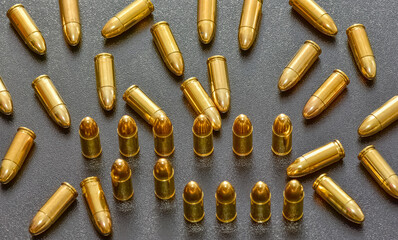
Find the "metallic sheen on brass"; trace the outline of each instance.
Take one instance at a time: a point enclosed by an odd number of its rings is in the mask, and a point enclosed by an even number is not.
[[[173,73],[178,76],[183,75],[184,71],[184,61],[182,55],[173,35],[170,28],[168,22],[162,21],[153,25],[150,30],[153,36],[153,39],[162,58],[168,69]]]
[[[9,19],[12,25],[16,30],[20,36],[31,50],[37,54],[42,55],[46,54],[46,43],[41,33],[35,23],[22,4],[16,4],[10,8],[7,12],[7,16]]]
[[[313,185],[313,188],[317,194],[318,194],[334,208],[338,212],[346,218],[351,221],[355,223],[360,224],[366,219],[361,209],[358,205],[348,194],[344,192],[342,188],[338,185],[329,177],[324,173],[317,178]]]
[[[22,166],[34,143],[36,137],[35,133],[31,130],[27,128],[23,127],[19,127],[15,136],[8,150],[1,163],[0,172],[0,183],[5,184],[9,183],[16,175]]]
[[[81,39],[81,31],[80,16],[79,5],[78,0],[59,0],[59,5],[61,18],[63,29],[65,39],[68,44],[72,46],[76,46],[80,43]]]
[[[211,57],[207,59],[208,72],[211,89],[211,93],[213,101],[216,106],[220,112],[225,113],[230,109],[230,101],[231,96],[230,89],[228,71],[226,58],[220,55],[216,55]]]
[[[232,185],[228,182],[226,181],[222,181],[224,182],[221,182],[216,191],[215,197],[216,199],[216,216],[219,221],[224,223],[228,223],[233,221],[235,220],[237,216],[236,205],[236,194],[235,190]]]
[[[188,221],[194,223],[199,222],[203,219],[205,214],[204,209],[203,202],[204,194],[199,186],[196,182],[192,181],[190,181],[185,187],[182,195],[184,203],[183,202],[184,210],[184,218]]]
[[[252,220],[258,223],[262,223],[266,222],[270,219],[271,215],[271,194],[267,184],[261,181],[258,181],[254,186],[251,191],[250,195],[251,203],[251,207],[250,216]]]
[[[168,160],[164,158],[160,158],[156,163],[154,166],[153,175],[154,176],[155,192],[156,197],[163,200],[171,199],[175,195],[174,174],[174,170],[171,164]]]
[[[303,155],[295,160],[287,169],[287,175],[292,178],[304,176],[319,170],[336,162],[337,162],[345,157],[345,151],[342,145],[339,140],[335,140],[323,146],[313,150]]]
[[[162,157],[166,157],[171,155],[174,151],[175,150],[173,132],[173,126],[169,118],[164,114],[157,116],[153,127],[154,145],[154,150],[156,154]]]
[[[114,58],[112,54],[106,53],[99,53],[94,59],[95,64],[96,80],[97,90],[99,99],[101,106],[104,110],[109,111],[113,109],[116,103],[116,88],[115,79],[114,62]]]
[[[362,150],[359,154],[358,158],[363,165],[376,181],[387,193],[395,198],[398,198],[398,176],[386,161],[375,148],[372,144]]]
[[[240,114],[234,121],[232,129],[233,137],[233,144],[232,148],[234,153],[239,156],[246,156],[250,154],[252,152],[253,148],[253,141],[252,137],[253,131],[253,127],[250,120],[246,115],[242,114]]]
[[[35,236],[40,234],[46,231],[63,213],[75,200],[77,198],[78,194],[74,187],[64,181],[54,194],[48,200],[41,208],[36,214],[32,220],[29,227],[29,232]]]
[[[120,201],[126,201],[133,197],[134,192],[133,188],[132,179],[131,181],[132,172],[128,164],[125,160],[119,159],[117,159],[113,164],[111,170],[111,177],[113,189],[113,194],[116,199]]]
[[[304,43],[283,71],[280,77],[278,85],[280,91],[286,91],[290,89],[296,85],[302,78],[311,67],[318,58],[322,52],[322,51],[318,44],[310,40],[304,41]]]
[[[138,154],[139,150],[140,150],[138,138],[138,128],[133,118],[127,115],[124,115],[119,121],[117,130],[119,142],[119,150],[122,155],[126,157],[132,157]]]
[[[293,8],[296,11],[305,19],[318,30],[324,34],[330,36],[334,36],[339,32],[333,20],[327,12],[322,8],[313,0],[289,0],[289,3]]]
[[[284,156],[290,153],[292,149],[292,135],[293,127],[290,119],[287,115],[283,114],[279,114],[276,118],[273,124],[272,131],[272,144],[271,149],[275,154],[280,156]]]
[[[220,114],[215,105],[204,89],[200,83],[197,78],[193,77],[184,81],[181,85],[181,89],[183,93],[193,108],[197,115],[203,114],[207,116],[211,122],[215,131],[221,130],[221,118]]]
[[[81,122],[79,128],[79,132],[81,144],[82,154],[85,158],[93,159],[97,157],[101,154],[102,150],[101,144],[100,141],[99,128],[96,122],[90,117],[85,117]]]
[[[287,183],[283,194],[284,198],[283,211],[282,213],[285,219],[289,221],[297,221],[301,219],[303,215],[303,211],[304,197],[305,196],[303,187],[299,181],[295,180],[292,180]]]
[[[252,46],[256,39],[258,32],[261,20],[262,12],[262,6],[263,0],[244,0],[242,8],[241,18],[240,21],[238,38],[240,47],[243,50],[248,50]]]
[[[0,112],[6,115],[11,115],[13,112],[13,104],[11,96],[4,83],[1,77],[0,78]]]
[[[349,77],[342,71],[336,68],[333,72],[310,98],[304,107],[303,112],[303,116],[307,119],[311,119],[317,116],[323,112],[346,87],[350,82]]]
[[[154,7],[150,0],[135,0],[109,20],[105,25],[102,30],[102,36],[106,38],[112,38],[117,36],[123,33],[139,22],[143,19],[148,16],[154,11]]]
[[[198,0],[197,15],[197,28],[200,41],[204,44],[206,44],[210,43],[213,39],[215,34],[216,24],[216,22],[217,0]]]
[[[214,148],[213,143],[213,128],[210,121],[204,114],[200,114],[195,120],[193,124],[192,130],[193,134],[193,149],[196,155],[203,157],[209,156],[213,152]]]

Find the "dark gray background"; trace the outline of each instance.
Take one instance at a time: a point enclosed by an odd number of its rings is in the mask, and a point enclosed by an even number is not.
[[[217,30],[214,42],[207,46],[200,45],[196,28],[196,1],[154,1],[155,10],[152,15],[119,37],[107,41],[99,33],[107,20],[131,2],[130,0],[108,1],[80,0],[80,6],[83,37],[80,47],[72,48],[64,42],[57,0],[21,1],[37,24],[47,42],[48,54],[42,58],[28,49],[9,23],[5,13],[16,1],[0,0],[0,59],[0,73],[12,96],[15,109],[12,118],[0,114],[0,155],[4,156],[19,125],[31,128],[37,134],[36,145],[14,181],[0,188],[0,236],[4,239],[29,239],[28,226],[35,213],[64,181],[71,183],[79,192],[77,200],[51,228],[39,238],[46,239],[88,239],[101,238],[92,225],[81,194],[80,181],[89,176],[99,176],[108,201],[113,220],[113,239],[249,239],[324,238],[389,239],[396,238],[398,202],[383,191],[360,164],[357,158],[358,151],[373,143],[393,168],[398,171],[397,152],[398,124],[394,124],[375,136],[364,139],[357,137],[357,127],[366,116],[397,93],[396,64],[398,37],[396,16],[398,2],[386,0],[318,0],[319,4],[331,14],[340,31],[334,39],[321,34],[290,8],[287,0],[264,1],[262,23],[256,43],[249,52],[240,52],[237,39],[242,1],[218,0]],[[223,116],[222,130],[214,134],[215,151],[209,158],[198,158],[193,154],[191,128],[195,115],[179,88],[183,80],[195,75],[208,91],[206,59],[216,53],[227,57],[232,95],[231,111]],[[170,159],[175,168],[176,198],[172,201],[160,202],[154,195],[152,168],[158,158],[153,151],[153,139],[150,126],[122,101],[122,94],[131,84],[136,84],[165,110],[174,125],[175,153]],[[346,156],[341,162],[301,179],[306,193],[303,219],[295,223],[286,222],[282,217],[283,189],[288,180],[285,170],[296,157],[338,138],[345,148]],[[110,177],[111,164],[119,157],[116,127],[120,117],[125,114],[133,116],[138,125],[141,150],[138,156],[127,160],[132,168],[135,194],[131,201],[120,203],[113,198]],[[312,183],[322,172],[327,172],[360,205],[366,216],[363,226],[350,223],[337,213],[313,192]],[[317,41],[323,51],[320,59],[293,90],[285,94],[278,92],[277,83],[282,70],[306,39]],[[378,71],[376,80],[370,84],[359,75],[349,50],[345,29],[357,22],[365,24],[376,57]],[[336,68],[343,70],[351,79],[350,85],[322,115],[311,121],[305,121],[301,114],[304,105],[311,95]],[[31,83],[40,74],[49,75],[69,108],[72,120],[71,128],[65,131],[53,123],[34,94]],[[152,24],[162,20],[168,21],[185,60],[186,68],[184,77],[175,77],[165,67],[155,47],[149,30]],[[106,113],[100,108],[95,85],[94,56],[102,51],[114,54],[117,85],[117,105],[114,112]],[[236,116],[241,113],[248,114],[254,126],[254,152],[247,158],[237,158],[231,150],[232,138],[231,127]],[[271,128],[274,118],[282,112],[290,116],[294,125],[293,150],[288,157],[277,157],[271,153]],[[103,155],[97,160],[86,160],[81,156],[78,129],[79,121],[86,116],[92,116],[99,124]],[[198,181],[204,192],[205,218],[200,224],[190,224],[184,221],[181,195],[184,185],[191,180]],[[268,184],[272,194],[272,217],[267,224],[254,224],[249,217],[250,202],[249,195],[252,186],[260,179]],[[236,189],[238,218],[232,224],[220,224],[215,217],[215,190],[222,180],[229,180]]]

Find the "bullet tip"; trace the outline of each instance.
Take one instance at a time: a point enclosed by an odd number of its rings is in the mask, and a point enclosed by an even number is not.
[[[344,207],[345,207],[345,212],[344,216],[349,220],[355,223],[361,224],[365,219],[365,217],[361,209],[358,205],[354,200],[350,200]]]
[[[13,162],[9,160],[5,159],[3,159],[2,163],[1,161],[0,174],[0,183],[5,184],[9,183],[15,176],[19,167]]]
[[[296,85],[299,80],[299,76],[296,72],[289,68],[285,68],[283,72],[280,77],[278,84],[280,91],[286,91],[290,89],[294,86]]]
[[[11,96],[8,91],[3,91],[1,92],[0,93],[0,112],[1,112],[6,115],[11,115],[13,112],[13,105],[12,101]]]
[[[305,119],[311,119],[317,116],[324,110],[325,106],[323,102],[317,97],[315,96],[311,96],[311,97],[308,101],[304,107],[302,114]]]
[[[103,212],[98,212],[94,214],[94,217],[95,225],[98,230],[102,235],[107,236],[111,234],[112,230],[112,222],[111,217],[109,211],[101,211]]]
[[[384,185],[385,185],[387,189],[389,194],[395,198],[397,198],[398,200],[398,176],[395,174],[389,177],[389,178],[385,180]]]
[[[218,131],[220,130],[222,126],[221,117],[219,112],[216,107],[211,107],[207,109],[202,113],[204,114],[208,117],[211,122],[212,126],[213,126],[213,130]]]
[[[123,181],[128,179],[131,175],[131,170],[128,163],[125,160],[121,159],[117,159],[113,164],[111,169],[111,173],[112,179],[116,180],[117,181]]]
[[[382,130],[382,127],[380,123],[377,118],[372,115],[368,115],[370,116],[367,116],[358,129],[358,134],[362,137],[367,137],[372,135]]]
[[[230,203],[236,198],[236,194],[234,189],[232,185],[227,181],[223,181],[218,187],[216,191],[216,195],[217,201],[221,202],[222,203]]]
[[[118,18],[114,17],[112,17],[105,25],[102,30],[101,33],[104,38],[112,38],[117,36],[124,32],[124,26]]]
[[[236,135],[241,136],[246,136],[252,133],[253,129],[253,127],[251,122],[249,118],[245,115],[244,114],[240,114],[234,121],[233,126],[233,131]]]
[[[103,109],[107,111],[111,111],[114,107],[116,102],[116,98],[115,89],[114,87],[106,86],[107,87],[102,87],[98,90],[99,100],[100,98],[100,103]]]
[[[92,138],[98,135],[99,133],[99,129],[97,123],[90,117],[85,117],[81,122],[79,128],[80,135],[85,138]]]
[[[166,136],[170,135],[173,131],[173,127],[171,122],[169,118],[164,114],[162,114],[156,118],[153,127],[153,131],[156,135],[161,136]]]
[[[284,192],[284,195],[286,199],[292,202],[297,202],[301,200],[304,196],[304,190],[302,185],[299,181],[295,180],[290,180],[286,185]]]
[[[369,80],[373,80],[376,76],[376,64],[374,56],[367,56],[360,59],[361,73],[362,71],[363,76]]]
[[[200,39],[200,40],[203,44],[207,44],[209,43],[213,40],[214,36],[214,32],[215,26],[214,22],[207,20],[203,20],[198,23],[198,32]]]
[[[282,113],[283,114],[279,114],[274,121],[273,128],[273,132],[278,135],[282,135],[285,136],[289,135],[292,131],[292,124],[290,118],[286,115]]]
[[[331,36],[333,36],[337,35],[338,31],[338,30],[333,20],[330,16],[329,14],[324,14],[322,17],[317,20],[319,24],[320,24],[324,34]]]
[[[256,202],[257,203],[263,203],[267,202],[270,198],[271,196],[270,191],[268,187],[264,182],[260,181],[256,183],[252,189],[251,193],[250,197],[251,196],[252,201]]]
[[[66,23],[68,24],[64,25],[64,29],[65,38],[68,44],[72,46],[76,46],[80,43],[81,37],[81,26],[79,23],[73,22],[71,23]]]
[[[156,163],[154,166],[154,176],[158,179],[163,180],[167,180],[171,178],[173,176],[174,172],[173,168],[171,164],[168,160],[164,158],[160,158]]]
[[[39,211],[33,218],[29,227],[29,232],[34,236],[36,236],[42,233],[49,228],[52,222],[50,218],[45,214],[43,212]]]
[[[64,128],[69,128],[71,124],[71,121],[69,113],[67,108],[63,103],[62,105],[58,105],[51,110],[52,116],[58,125]]]
[[[203,195],[203,193],[201,189],[197,183],[193,181],[191,181],[185,186],[184,190],[183,195],[184,200],[191,203],[195,203],[201,200]]]
[[[118,132],[121,136],[126,137],[131,137],[135,134],[137,130],[137,126],[136,123],[133,118],[127,115],[125,115],[119,120],[118,127]]]
[[[287,171],[287,175],[292,178],[299,177],[306,175],[305,167],[302,162],[304,160],[305,162],[305,159],[301,158],[296,159],[292,164],[288,166]]]
[[[168,63],[170,69],[175,75],[179,76],[183,75],[184,71],[184,61],[181,53],[179,52],[173,52],[167,56]]]
[[[239,36],[238,36],[240,47],[243,50],[247,50],[253,45],[255,38],[255,29],[248,27],[240,27],[239,30]]]
[[[212,125],[210,121],[206,115],[202,114],[200,114],[195,120],[193,124],[193,131],[196,135],[203,136],[207,136],[212,133],[213,129]]]
[[[42,55],[46,54],[46,43],[41,33],[39,32],[35,32],[28,36],[27,43],[30,48],[36,53],[40,55]]]
[[[217,108],[221,113],[225,113],[229,111],[230,107],[230,103],[231,99],[230,95],[230,91],[226,89],[218,89],[213,92],[213,96],[214,102]]]

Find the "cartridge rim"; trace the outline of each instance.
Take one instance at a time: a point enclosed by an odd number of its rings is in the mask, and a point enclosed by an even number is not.
[[[123,100],[127,101],[125,100],[127,100],[127,95],[135,89],[139,89],[140,88],[136,85],[131,85],[131,86],[127,88],[123,95]]]
[[[190,77],[192,78],[189,78],[182,83],[181,86],[181,90],[184,90],[188,84],[189,84],[193,81],[197,81],[199,80],[195,77]]]
[[[357,24],[354,24],[347,28],[346,33],[347,34],[355,28],[360,27],[364,28],[365,29],[366,29],[364,25],[359,23],[355,23]]]
[[[39,81],[45,78],[51,79],[50,78],[48,75],[44,74],[42,75],[41,75],[36,78],[32,81],[32,87],[35,87]]]
[[[20,127],[16,130],[19,131],[23,131],[31,137],[33,138],[33,141],[36,137],[36,135],[33,130],[30,129],[26,127]]]
[[[257,205],[264,205],[270,202],[271,200],[271,193],[269,193],[269,199],[266,201],[261,203],[259,202],[254,201],[252,198],[252,193],[250,193],[250,197],[251,201]]]
[[[350,83],[350,79],[349,78],[343,71],[339,69],[336,69],[332,72],[340,74],[344,79],[347,85]]]
[[[327,174],[325,173],[322,174],[317,178],[313,184],[313,189],[316,190],[318,186],[323,180],[326,176],[327,178]]]
[[[92,177],[88,177],[83,180],[80,184],[80,185],[82,188],[87,184],[91,182],[99,182],[99,178],[96,176],[90,176]]]
[[[307,40],[303,43],[305,44],[307,43],[312,45],[319,53],[320,55],[322,52],[322,51],[319,45],[313,41],[311,40]]]
[[[72,193],[74,196],[78,196],[78,192],[77,191],[72,185],[67,182],[64,182],[60,184],[63,185],[67,187]]]
[[[337,144],[338,148],[339,146],[339,150],[341,150],[341,152],[340,156],[345,157],[345,151],[343,146],[340,141],[336,139],[335,141],[334,139],[334,143]]]
[[[113,55],[109,53],[101,53],[97,54],[94,58],[94,60],[95,62],[98,58],[103,57],[111,57],[109,58],[114,59]]]
[[[222,60],[226,62],[226,58],[224,56],[220,55],[216,55],[209,57],[207,61],[207,63],[208,63],[214,60],[218,59]]]
[[[16,9],[17,8],[21,7],[24,8],[24,7],[21,3],[17,3],[19,4],[16,4],[9,8],[9,10],[8,10],[6,15],[8,16],[6,17],[9,17],[12,11]]]
[[[154,30],[159,26],[164,24],[168,26],[169,26],[169,23],[166,21],[162,21],[158,22],[153,25],[152,26],[150,30],[150,31],[152,34]]]
[[[370,150],[375,149],[374,145],[370,145],[366,147],[362,150],[361,151],[358,155],[358,158],[361,162],[362,160],[362,159]]]

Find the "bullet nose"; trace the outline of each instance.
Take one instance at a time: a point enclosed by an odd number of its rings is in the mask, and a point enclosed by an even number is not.
[[[167,58],[169,62],[171,70],[175,75],[179,76],[183,75],[184,71],[184,63],[182,55],[180,52],[174,52],[167,56]]]
[[[329,14],[324,14],[318,21],[318,22],[321,26],[323,30],[323,32],[327,35],[331,36],[335,36],[338,32],[338,30],[333,20],[330,16]]]
[[[116,101],[116,95],[113,87],[103,87],[99,89],[99,97],[101,106],[106,110],[109,111],[113,109]]]
[[[355,201],[352,200],[346,204],[345,207],[346,215],[343,216],[345,216],[350,220],[356,223],[362,223],[365,219],[365,217],[361,209],[357,204]]]
[[[111,217],[109,212],[105,211],[101,212],[99,212],[95,213],[94,217],[95,221],[95,225],[100,233],[105,236],[107,236],[111,234],[112,228],[112,222]]]
[[[241,27],[239,30],[239,40],[240,48],[243,50],[247,50],[252,46],[255,39],[255,29],[248,27]]]
[[[18,167],[15,163],[9,160],[5,159],[4,159],[1,164],[0,171],[0,183],[5,184],[9,183],[14,177],[16,174]]]
[[[379,121],[372,115],[367,116],[365,119],[362,123],[358,129],[358,133],[361,137],[365,137],[370,136],[377,132],[381,131],[381,125]]]
[[[74,46],[78,45],[80,43],[81,37],[81,27],[79,23],[72,22],[74,23],[69,23],[64,26],[64,31],[66,40],[69,45]]]
[[[396,198],[398,198],[398,176],[396,175],[394,175],[390,177],[385,181],[385,186],[386,184],[388,191],[389,189],[388,193],[392,196]]]
[[[224,113],[228,111],[230,107],[230,91],[226,89],[219,89],[214,92],[216,101],[214,102],[216,106],[220,112]]]
[[[200,41],[204,44],[207,44],[211,42],[214,37],[214,32],[215,24],[211,21],[207,20],[203,20],[198,23],[198,32],[200,37]]]
[[[324,109],[324,104],[318,97],[312,96],[308,101],[304,107],[303,112],[303,117],[307,119],[311,119],[319,115]]]
[[[299,76],[296,72],[289,68],[285,68],[279,80],[278,86],[281,91],[286,91],[292,88],[298,81]]]
[[[372,56],[367,56],[360,59],[361,71],[364,76],[369,80],[373,80],[375,78],[376,74],[376,65],[375,58]]]
[[[215,131],[219,131],[220,130],[222,125],[221,121],[221,117],[218,111],[215,107],[210,107],[204,111],[204,113],[210,120],[212,124],[213,128]]]
[[[106,38],[112,38],[117,36],[124,32],[124,26],[118,18],[114,17],[113,17],[106,23],[101,32],[102,36]]]
[[[2,92],[0,92],[0,112],[1,112],[6,115],[9,115],[13,113],[13,105],[11,97],[9,93],[10,92],[4,91]]]
[[[39,211],[32,220],[30,225],[29,228],[29,232],[34,236],[38,235],[44,232],[51,224],[51,220],[47,215],[40,211]]]
[[[62,105],[58,105],[51,110],[53,116],[52,116],[59,126],[63,127],[64,128],[69,128],[71,124],[70,116],[68,110],[64,104],[60,104]]]
[[[46,52],[46,43],[43,37],[40,32],[34,32],[27,38],[28,42],[28,46],[36,53],[40,55],[44,55]]]

